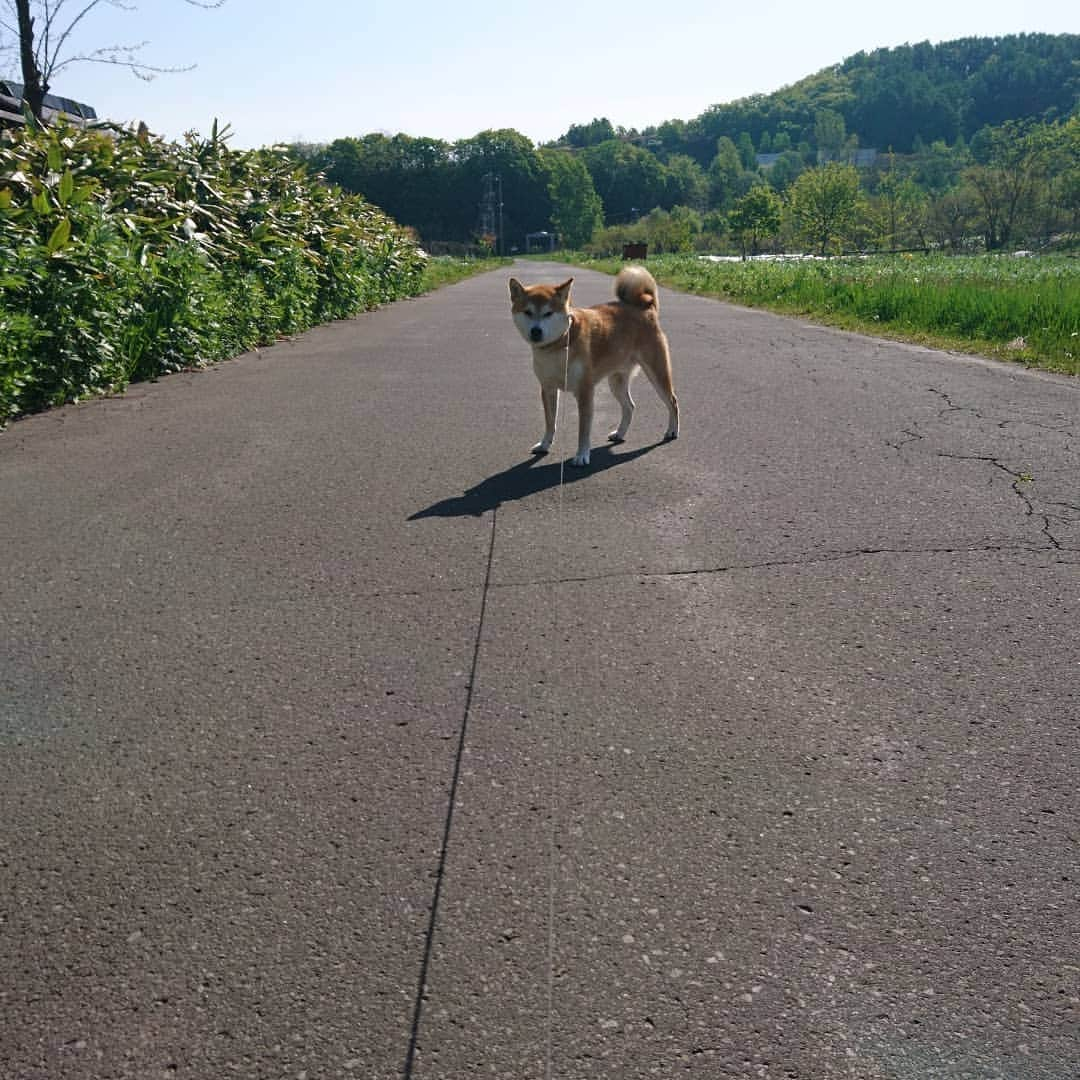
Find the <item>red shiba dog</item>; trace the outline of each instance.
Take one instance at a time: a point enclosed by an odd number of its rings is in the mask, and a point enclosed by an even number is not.
[[[572,307],[570,300],[572,278],[559,285],[524,286],[513,277],[509,282],[513,320],[522,336],[532,347],[534,371],[540,383],[545,421],[544,435],[531,452],[546,455],[554,439],[559,390],[575,394],[578,406],[579,432],[577,452],[571,463],[578,467],[589,465],[594,389],[605,378],[622,410],[621,422],[607,437],[615,443],[624,441],[634,410],[629,381],[638,367],[643,369],[670,413],[664,440],[675,439],[679,433],[679,405],[673,387],[669,347],[658,320],[658,292],[655,280],[643,267],[633,266],[622,269],[615,281],[616,300],[585,309]]]

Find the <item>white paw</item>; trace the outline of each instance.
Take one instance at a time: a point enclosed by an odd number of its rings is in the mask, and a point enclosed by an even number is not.
[[[625,436],[616,429],[610,432],[607,437],[611,443],[618,444],[625,442]]]
[[[531,453],[538,455],[546,455],[549,451],[550,447],[550,443],[542,440],[536,444],[531,448]]]
[[[589,465],[590,461],[590,451],[587,449],[580,452],[572,458],[570,464],[575,467],[584,467]]]

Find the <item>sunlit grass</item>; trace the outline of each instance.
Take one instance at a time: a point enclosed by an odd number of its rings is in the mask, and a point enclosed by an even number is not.
[[[903,255],[863,258],[729,262],[712,262],[692,256],[661,256],[648,259],[648,267],[662,286],[810,318],[851,329],[1006,359],[1074,375],[1080,374],[1080,263],[1075,258],[991,256],[960,257]],[[615,259],[591,264],[613,272],[620,265]]]
[[[511,263],[512,259],[495,257],[481,259],[452,256],[433,256],[428,258],[425,264],[420,286],[420,292],[428,292]]]

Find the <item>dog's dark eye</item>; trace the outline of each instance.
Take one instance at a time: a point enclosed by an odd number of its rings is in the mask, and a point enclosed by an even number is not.
[[[550,317],[553,313],[549,311],[550,312],[545,312],[541,317],[542,319],[546,319]]]

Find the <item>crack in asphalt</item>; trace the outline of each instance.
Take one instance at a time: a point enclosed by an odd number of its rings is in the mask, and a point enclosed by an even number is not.
[[[493,582],[490,589],[497,590],[545,585],[580,584],[629,578],[648,579],[664,579],[715,576],[738,572],[809,567],[863,558],[886,556],[949,556],[971,554],[1015,553],[1020,554],[1044,553],[1051,550],[1072,551],[1056,544],[1045,546],[1012,542],[996,544],[990,543],[965,547],[917,548],[870,548],[824,553],[817,556],[789,559],[779,559],[757,562],[725,564],[716,566],[669,570],[638,570],[616,571],[592,575],[568,576],[533,580]]]
[[[911,443],[925,440],[926,436],[917,431],[905,428],[900,430],[902,435],[907,437],[895,442],[885,442],[889,447],[900,452],[903,448]]]
[[[1064,550],[1064,546],[1051,530],[1051,519],[1049,515],[1036,510],[1034,503],[1022,485],[1035,485],[1034,475],[1025,471],[1018,471],[991,455],[969,455],[938,452],[938,457],[955,460],[983,462],[992,465],[1012,478],[1012,489],[1024,507],[1026,516],[1042,520],[1040,531],[1045,535],[1050,546],[1057,550]]]
[[[1012,425],[1019,425],[1053,433],[1071,439],[1076,437],[1071,427],[1063,420],[1065,427],[1026,418],[1008,417],[1002,419],[985,415],[976,407],[957,404],[949,393],[934,387],[928,387],[927,391],[945,400],[947,407],[939,412],[939,418],[953,412],[967,412],[981,421],[994,424],[997,428],[1002,429]]]
[[[666,579],[715,576],[749,571],[802,568],[864,558],[895,556],[928,557],[1002,553],[1023,555],[1042,554],[1054,552],[1071,553],[1075,550],[1053,542],[1043,545],[1012,541],[988,542],[976,545],[911,548],[896,547],[864,548],[826,552],[816,555],[680,569],[658,570],[640,569],[611,571],[602,573],[486,582],[488,592],[544,586],[582,584],[623,579]],[[425,590],[390,590],[361,595],[357,599],[421,598],[440,595],[453,595],[475,592],[477,584]]]
[[[941,398],[946,402],[947,408],[940,411],[939,416],[943,416],[950,412],[969,412],[980,419],[984,419],[980,413],[975,409],[969,406],[961,406],[956,404],[947,392],[933,387],[927,387],[929,392]]]
[[[998,456],[991,454],[968,454],[938,449],[934,454],[939,458],[950,460],[980,462],[990,465],[1010,477],[1012,490],[1023,506],[1025,515],[1041,522],[1039,529],[1049,548],[1058,551],[1071,550],[1054,531],[1055,522],[1067,525],[1075,524],[1074,519],[1063,514],[1052,514],[1035,504],[1036,478],[1032,472],[1016,470]],[[946,407],[938,413],[939,420],[952,413],[965,412],[987,424],[993,423],[1000,431],[1010,424],[1020,424],[1070,439],[1074,438],[1071,428],[1056,426],[1026,419],[1020,421],[1014,417],[1002,419],[986,416],[976,408],[959,404],[947,391],[934,387],[927,387],[927,391],[945,402]],[[926,442],[931,436],[916,422],[900,430],[902,437],[885,443],[898,453],[913,443]],[[1080,510],[1075,504],[1061,501],[1046,502],[1044,507],[1057,507],[1073,511]]]

